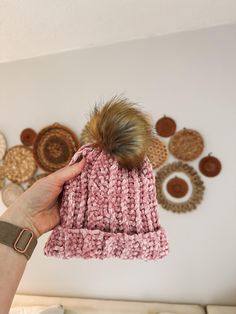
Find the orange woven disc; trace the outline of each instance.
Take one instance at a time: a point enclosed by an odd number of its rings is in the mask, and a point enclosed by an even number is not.
[[[175,177],[169,180],[167,184],[167,190],[169,193],[171,195],[176,198],[181,198],[187,194],[188,190],[188,185],[185,180],[176,176]]]
[[[176,129],[176,122],[171,118],[164,115],[164,117],[160,119],[156,122],[156,130],[159,135],[163,137],[167,137],[171,136],[175,133]]]
[[[222,168],[221,163],[216,157],[210,156],[210,153],[209,155],[201,159],[199,163],[199,169],[201,172],[203,174],[208,177],[212,177],[216,176],[220,173],[221,169]]]
[[[35,139],[37,135],[37,133],[31,128],[27,128],[25,129],[21,132],[20,137],[21,141],[24,145],[29,146],[33,145]]]
[[[190,161],[196,159],[202,153],[204,146],[204,142],[202,137],[200,133],[195,130],[184,128],[173,135],[171,138],[168,146],[171,153],[178,159],[185,161]]]
[[[158,168],[166,161],[168,157],[168,153],[166,145],[158,138],[157,137],[152,139],[151,143],[148,147],[147,151],[147,155],[151,162],[153,169]]]

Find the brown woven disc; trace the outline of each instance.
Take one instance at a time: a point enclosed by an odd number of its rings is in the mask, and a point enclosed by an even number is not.
[[[32,149],[22,145],[16,145],[7,150],[4,159],[5,176],[10,180],[14,182],[19,183],[27,181],[31,178],[32,178],[37,169],[37,166],[35,161],[33,155]]]
[[[14,202],[24,191],[24,189],[19,185],[15,183],[10,183],[4,187],[1,192],[2,198],[3,203],[7,206],[9,206],[14,203]]]
[[[167,190],[171,196],[178,198],[181,198],[187,194],[188,190],[188,185],[185,180],[176,176],[175,177],[175,178],[170,179],[167,184]]]
[[[171,153],[178,159],[185,161],[190,161],[196,159],[202,152],[204,148],[204,142],[202,137],[200,133],[195,130],[184,128],[173,135],[171,138],[168,146]]]
[[[164,208],[172,211],[177,213],[190,211],[197,208],[197,205],[202,201],[205,189],[204,184],[200,177],[193,167],[192,167],[187,164],[180,161],[177,161],[164,166],[157,172],[156,177],[156,185],[157,199],[159,204]],[[190,180],[192,187],[192,191],[191,195],[188,200],[181,202],[174,202],[168,199],[164,193],[163,184],[166,179],[170,175],[176,172],[182,172],[188,176]]]
[[[222,168],[221,163],[216,157],[210,156],[210,153],[209,155],[201,159],[199,163],[199,169],[201,172],[203,174],[208,177],[212,177],[216,176],[220,173],[221,169]]]
[[[159,135],[163,137],[167,137],[171,136],[175,133],[176,129],[176,122],[171,118],[164,115],[164,117],[160,119],[156,122],[156,130]]]
[[[0,189],[2,189],[5,185],[5,175],[4,166],[2,165],[0,165]]]
[[[46,171],[52,172],[61,168],[67,165],[78,148],[79,146],[79,142],[77,136],[68,128],[58,123],[54,123],[54,124],[43,129],[39,132],[34,143],[33,150],[35,159],[40,167]]]
[[[157,138],[153,138],[150,145],[148,146],[147,151],[147,155],[151,162],[153,169],[160,167],[167,159],[168,157],[168,153],[166,145],[158,138],[156,137]]]
[[[27,146],[32,146],[37,135],[37,133],[31,128],[27,128],[25,129],[21,132],[20,137],[22,143]]]
[[[28,188],[33,185],[36,181],[50,174],[48,173],[42,173],[40,174],[39,174],[30,179],[28,183],[27,188]]]
[[[0,160],[2,160],[5,154],[7,147],[7,142],[5,136],[4,137],[3,133],[0,132]]]

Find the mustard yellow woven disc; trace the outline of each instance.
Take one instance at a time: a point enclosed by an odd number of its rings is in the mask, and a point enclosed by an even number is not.
[[[2,189],[4,187],[5,183],[5,175],[4,166],[0,165],[0,189]]]
[[[10,206],[24,191],[24,189],[19,185],[15,183],[10,183],[4,187],[1,192],[2,196],[2,200],[3,202],[6,206]]]
[[[32,150],[29,148],[22,145],[16,145],[7,150],[4,159],[5,176],[10,180],[14,182],[19,183],[27,181],[31,178],[32,178],[37,168],[36,162],[35,162]]]
[[[171,138],[168,146],[171,153],[178,159],[185,161],[190,161],[195,159],[202,153],[204,146],[204,141],[200,133],[195,130],[185,128],[175,133]]]
[[[7,146],[7,144],[5,136],[0,132],[0,160],[2,160],[5,154]]]
[[[153,169],[158,168],[167,160],[168,156],[168,151],[166,146],[160,139],[156,137],[157,138],[153,138],[147,150],[147,155],[151,162]]]

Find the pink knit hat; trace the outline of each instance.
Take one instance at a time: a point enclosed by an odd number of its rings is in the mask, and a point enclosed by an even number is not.
[[[82,155],[86,160],[86,164],[82,172],[77,176],[67,181],[64,185],[60,213],[61,221],[59,225],[54,228],[44,248],[44,255],[53,256],[65,259],[75,257],[104,259],[105,258],[116,257],[124,259],[134,259],[155,260],[160,259],[167,255],[169,251],[168,241],[165,231],[161,225],[157,211],[157,204],[155,182],[155,178],[149,158],[145,155],[144,161],[141,169],[126,169],[120,166],[116,159],[106,151],[93,145],[92,142],[82,146],[74,155],[69,164],[74,164]]]

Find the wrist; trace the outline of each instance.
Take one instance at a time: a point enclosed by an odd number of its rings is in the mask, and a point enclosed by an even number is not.
[[[40,235],[36,228],[34,226],[29,216],[24,213],[24,211],[19,208],[16,208],[15,205],[11,205],[0,217],[0,220],[8,222],[16,225],[22,228],[27,228],[31,230],[34,234],[37,239]]]

